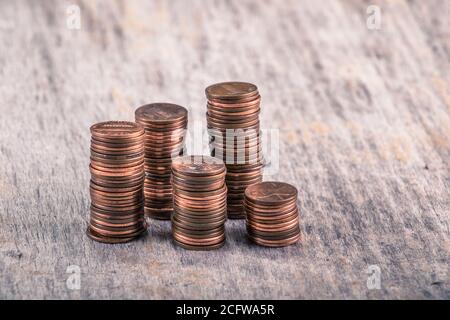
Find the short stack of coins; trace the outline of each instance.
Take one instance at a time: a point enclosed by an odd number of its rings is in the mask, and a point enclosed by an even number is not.
[[[243,82],[226,82],[212,85],[206,88],[207,104],[207,122],[210,139],[211,155],[224,161],[227,168],[226,182],[228,189],[228,218],[245,218],[245,212],[243,203],[245,190],[248,186],[262,181],[262,175],[263,165],[261,148],[259,115],[261,98],[255,85]]]
[[[147,226],[145,222],[143,209],[144,157],[144,129],[136,123],[123,121],[110,121],[96,124],[91,127],[91,141],[90,170],[91,174],[90,187],[91,202],[90,213],[90,221],[87,230],[87,235],[94,240],[106,243],[123,243],[134,239],[146,230]]]
[[[278,247],[287,246],[296,243],[300,238],[299,215],[298,217],[297,199],[298,193],[295,187],[286,183],[278,182],[262,182],[248,187],[245,192],[245,202],[247,233],[250,239],[259,245],[271,247]]]
[[[227,216],[227,188],[225,182],[226,168],[223,162],[218,159],[206,156],[185,156],[173,160],[172,168],[172,180],[173,190],[174,212],[172,218],[172,232],[175,243],[186,249],[197,250],[209,250],[221,247],[225,241],[225,223]]]
[[[187,111],[184,107],[178,105],[167,103],[154,103],[139,107],[135,112],[135,121],[143,126],[145,130],[145,181],[144,185],[145,203],[144,210],[146,215],[152,218],[169,220],[173,210],[172,199],[171,170],[172,158],[183,154],[184,150],[184,138],[188,120]]]

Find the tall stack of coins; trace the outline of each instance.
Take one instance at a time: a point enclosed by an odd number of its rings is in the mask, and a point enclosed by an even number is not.
[[[256,243],[263,246],[276,247],[287,246],[296,243],[300,238],[300,233],[297,203],[297,189],[293,186],[286,183],[278,182],[262,182],[248,187],[245,192],[245,206],[248,237]]]
[[[245,212],[243,203],[245,190],[248,186],[262,181],[262,171],[263,165],[261,149],[259,116],[261,99],[257,87],[253,84],[241,82],[226,82],[212,85],[206,88],[207,104],[207,122],[210,139],[211,155],[224,161],[227,168],[226,182],[228,189],[228,218],[245,218]]]
[[[95,124],[90,129],[92,137],[91,142],[90,170],[91,174],[90,187],[91,202],[90,215],[90,221],[87,231],[87,235],[94,240],[107,243],[120,243],[129,241],[135,238],[145,231],[147,227],[144,218],[143,206],[144,158],[144,129],[137,123],[121,121],[111,121]]]
[[[154,103],[139,107],[135,112],[135,120],[145,128],[145,182],[144,186],[145,202],[144,208],[146,215],[153,218],[160,219],[169,219],[173,211],[172,200],[171,171],[172,157],[178,156],[183,154],[184,146],[184,138],[187,125],[187,110],[183,107],[178,105],[166,103]]]
[[[197,250],[207,250],[219,248],[225,243],[225,231],[224,226],[227,215],[226,206],[227,208],[226,198],[227,190],[225,182],[226,167],[222,161],[215,158],[204,156],[186,156],[174,159],[172,166],[173,199],[174,201],[174,213],[172,217],[172,231],[175,242],[183,248]]]

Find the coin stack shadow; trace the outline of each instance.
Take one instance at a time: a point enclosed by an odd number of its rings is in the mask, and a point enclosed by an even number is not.
[[[185,145],[184,138],[188,120],[187,115],[187,110],[183,107],[178,105],[166,103],[154,103],[139,107],[135,112],[135,121],[140,124],[145,128],[145,180],[144,187],[145,203],[144,210],[146,215],[152,218],[168,220],[173,212],[172,199],[171,172],[172,157],[178,156],[183,154]]]
[[[227,168],[226,182],[228,189],[228,218],[245,218],[245,211],[243,203],[245,189],[251,185],[262,181],[263,160],[261,149],[259,116],[261,99],[257,87],[253,84],[241,82],[226,82],[212,85],[206,88],[207,106],[207,124],[210,137],[210,145],[211,155],[224,161]]]
[[[147,226],[145,222],[143,209],[144,155],[144,129],[136,123],[123,121],[110,121],[96,124],[91,127],[91,141],[90,170],[91,174],[90,187],[91,202],[90,213],[90,221],[87,230],[87,235],[94,240],[106,243],[123,243],[134,239],[146,230]]]
[[[222,161],[218,159],[206,156],[185,156],[173,160],[172,169],[173,198],[174,204],[174,213],[172,217],[172,232],[175,243],[186,249],[197,250],[209,250],[221,247],[225,241],[225,223],[227,216],[226,205],[227,207],[226,198],[227,190],[225,182],[226,167]]]
[[[278,182],[263,182],[248,187],[245,192],[245,204],[247,232],[250,239],[259,245],[271,247],[278,247],[287,246],[296,243],[300,238],[299,218],[297,204],[297,189],[293,186],[286,183]]]

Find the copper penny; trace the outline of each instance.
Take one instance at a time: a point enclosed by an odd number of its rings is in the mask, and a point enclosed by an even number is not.
[[[154,123],[166,123],[175,122],[187,118],[187,110],[183,107],[175,104],[167,103],[152,103],[140,107],[135,111],[135,115],[137,119],[144,119],[147,121]]]
[[[257,87],[251,83],[243,82],[234,81],[228,82],[217,83],[210,86],[205,89],[206,96],[210,99],[231,100],[237,100],[248,97],[252,97],[257,95],[258,91]]]

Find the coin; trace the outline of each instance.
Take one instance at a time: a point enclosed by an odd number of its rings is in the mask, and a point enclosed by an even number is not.
[[[155,125],[163,123],[165,124],[170,123],[175,123],[178,121],[187,121],[187,110],[183,107],[175,104],[167,103],[152,103],[140,107],[135,111],[135,115],[137,119],[147,122],[151,125]]]
[[[106,237],[97,233],[93,231],[89,226],[86,231],[87,236],[91,239],[98,242],[109,244],[115,244],[126,243],[136,239],[136,237],[119,237],[121,238],[115,237]]]
[[[234,82],[225,82],[214,84],[206,88],[205,92],[208,99],[227,100],[236,100],[248,98],[258,94],[258,90],[256,86],[250,83],[233,81]]]
[[[296,199],[298,194],[297,189],[293,186],[289,184],[281,182],[263,182],[252,186],[246,189],[245,194],[246,198],[250,202],[257,204],[268,205],[283,204],[293,199]]]
[[[185,176],[203,176],[209,179],[215,175],[223,173],[226,169],[222,161],[211,157],[205,156],[199,156],[191,155],[177,158],[173,160],[172,166],[172,170],[176,172],[180,173]]]
[[[223,160],[227,169],[226,182],[228,189],[228,217],[233,218],[245,218],[245,213],[243,202],[244,192],[247,186],[262,181],[262,168],[264,164],[262,149],[259,118],[261,97],[255,84],[243,82],[224,82],[211,85],[206,88],[207,106],[206,118],[210,143],[211,156]]]
[[[183,107],[175,104],[167,103],[153,103],[139,107],[135,112],[135,120],[145,128],[144,138],[144,148],[145,154],[144,169],[146,174],[144,188],[145,200],[145,214],[153,218],[160,219],[170,219],[172,212],[172,202],[171,173],[172,159],[185,153],[185,144],[184,140],[188,121],[188,111]],[[160,191],[164,188],[164,192]]]
[[[121,243],[133,240],[146,230],[143,211],[144,197],[143,193],[144,171],[144,128],[137,123],[122,121],[109,121],[95,124],[90,129],[92,135],[91,144],[91,162],[89,168],[91,173],[90,190],[91,204],[90,217],[87,234],[93,240],[106,243]]]
[[[175,243],[186,249],[195,250],[201,250],[216,249],[223,245],[225,238],[225,233],[224,224],[226,220],[227,190],[225,183],[226,168],[223,162],[218,159],[206,156],[183,156],[173,160],[172,167],[173,207],[174,209],[172,219],[172,232]]]
[[[281,240],[266,240],[259,237],[254,237],[249,235],[249,238],[254,242],[262,246],[271,247],[282,247],[291,245],[297,243],[301,238],[300,232],[294,236]]]
[[[299,218],[297,204],[298,191],[295,187],[286,183],[269,181],[254,184],[246,188],[245,193],[244,206],[246,214],[246,227],[249,238],[257,244],[272,247],[278,247],[290,245],[296,243],[300,238]]]
[[[187,244],[176,239],[174,239],[174,243],[183,248],[188,250],[205,251],[213,250],[221,248],[225,243],[225,241],[222,242],[215,245],[205,246],[193,245]]]

